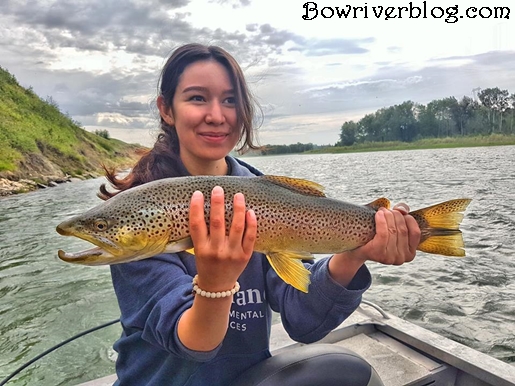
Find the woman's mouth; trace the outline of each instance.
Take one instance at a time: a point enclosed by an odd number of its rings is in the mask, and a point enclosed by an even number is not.
[[[199,135],[204,139],[210,142],[221,142],[225,140],[228,136],[229,135],[225,133],[207,132],[205,133],[200,133]]]

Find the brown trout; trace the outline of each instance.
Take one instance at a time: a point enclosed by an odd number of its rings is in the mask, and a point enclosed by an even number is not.
[[[232,218],[232,197],[240,191],[245,197],[247,209],[253,209],[256,215],[258,226],[255,250],[266,255],[272,267],[285,282],[304,292],[308,292],[309,273],[300,260],[313,258],[313,254],[338,253],[354,249],[365,244],[375,236],[375,213],[381,207],[389,207],[390,203],[386,198],[381,198],[367,205],[356,205],[326,197],[320,184],[306,180],[275,176],[244,177],[224,176],[195,176],[163,179],[138,186],[123,192],[82,214],[65,221],[57,226],[57,232],[66,236],[74,236],[92,243],[98,247],[75,253],[58,252],[59,258],[67,262],[88,265],[114,264],[133,261],[151,257],[161,253],[173,253],[193,248],[188,222],[190,200],[194,191],[199,190],[205,195],[205,218],[209,222],[210,196],[214,186],[221,186],[225,193],[227,230]],[[410,213],[420,226],[422,235],[418,250],[430,253],[452,256],[464,256],[462,233],[459,228],[465,210],[471,199],[456,199],[415,211]]]

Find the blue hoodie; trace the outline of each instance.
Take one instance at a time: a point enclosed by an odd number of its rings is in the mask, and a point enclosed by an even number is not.
[[[363,265],[347,288],[340,285],[331,278],[328,271],[328,258],[319,259],[314,263],[304,264],[311,272],[311,283],[308,294],[299,291],[284,283],[271,267],[263,254],[254,253],[248,265],[238,280],[241,286],[239,292],[234,295],[227,334],[221,344],[210,352],[193,351],[185,347],[178,338],[177,327],[181,314],[193,305],[192,278],[197,273],[194,256],[186,252],[175,254],[163,254],[144,260],[111,266],[112,280],[121,311],[122,337],[113,345],[118,354],[116,365],[118,380],[114,385],[199,386],[226,386],[245,370],[270,356],[269,345],[272,310],[279,313],[285,329],[293,340],[305,343],[317,342],[347,318],[359,305],[363,292],[370,286],[371,277],[367,268]],[[238,160],[227,156],[232,176],[251,176],[259,172]]]

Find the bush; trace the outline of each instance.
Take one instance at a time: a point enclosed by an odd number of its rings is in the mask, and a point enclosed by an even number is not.
[[[109,130],[95,130],[94,134],[95,134],[101,137],[106,139],[110,139],[110,135],[108,131]]]

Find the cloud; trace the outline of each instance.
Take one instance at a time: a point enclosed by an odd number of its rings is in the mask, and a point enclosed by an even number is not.
[[[290,42],[295,44],[287,50],[291,52],[300,52],[307,56],[321,56],[343,54],[361,54],[369,51],[361,46],[361,45],[374,43],[375,39],[370,37],[366,38],[348,39],[337,38],[331,39],[320,39],[314,38],[308,39],[302,36],[287,30],[274,28],[269,24],[261,24],[254,23],[246,25],[246,31],[254,35],[251,42],[264,42],[276,47],[283,46]]]
[[[31,48],[45,44],[49,49],[70,48],[81,51],[94,51],[104,53],[120,50],[129,53],[165,57],[173,47],[192,41],[223,41],[238,47],[246,37],[239,33],[225,31],[221,29],[195,28],[186,19],[190,13],[177,11],[190,2],[185,0],[167,1],[125,1],[121,3],[115,0],[93,0],[89,1],[62,0],[50,6],[42,1],[27,2],[24,6],[16,5],[12,2],[3,3],[0,7],[3,16],[12,19],[12,23],[18,27],[17,42],[26,41]],[[38,37],[35,39],[27,39],[28,34]]]
[[[391,31],[376,28],[366,21],[368,27],[341,32],[332,29],[326,20],[315,29],[297,23],[291,8],[283,14],[286,7],[278,7],[264,18],[257,10],[271,10],[269,0],[213,0],[203,3],[199,0],[15,0],[2,0],[0,6],[4,28],[0,29],[2,66],[14,74],[23,86],[30,87],[43,98],[51,96],[62,110],[89,127],[116,128],[117,135],[125,129],[147,133],[158,125],[154,103],[160,71],[168,56],[176,46],[190,42],[220,45],[233,54],[245,71],[249,85],[263,107],[265,118],[261,132],[265,138],[275,138],[288,143],[317,138],[322,143],[348,119],[358,119],[366,113],[408,100],[420,103],[449,96],[471,95],[472,87],[498,87],[515,92],[515,52],[511,50],[487,51],[479,50],[473,55],[462,54],[472,50],[453,40],[451,48],[445,49],[447,34],[431,55],[421,54],[418,38],[414,47],[410,39],[399,39],[396,31],[391,39],[385,38]],[[469,30],[462,28],[475,36],[474,51],[483,35],[477,28]],[[508,26],[495,26],[497,32],[508,31]]]
[[[250,5],[251,4],[251,0],[210,0],[211,3],[215,3],[224,5],[225,4],[230,4],[234,9],[242,7],[246,7]]]
[[[370,51],[361,45],[373,43],[376,39],[369,37],[369,38],[349,39],[336,38],[332,39],[314,39],[304,40],[303,43],[289,49],[291,51],[299,51],[303,53],[307,56],[321,56],[345,54],[363,54]]]

